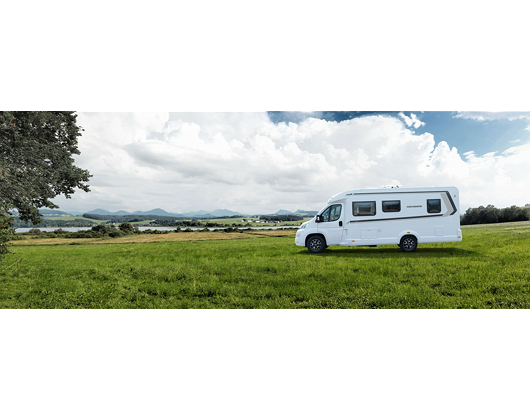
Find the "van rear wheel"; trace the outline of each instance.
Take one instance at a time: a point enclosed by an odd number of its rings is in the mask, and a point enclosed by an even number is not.
[[[310,252],[314,253],[318,253],[323,251],[327,246],[324,238],[320,236],[316,235],[308,238],[307,243],[307,247]]]
[[[407,252],[412,252],[416,250],[417,246],[417,238],[411,235],[405,235],[401,240],[399,245],[402,251]]]

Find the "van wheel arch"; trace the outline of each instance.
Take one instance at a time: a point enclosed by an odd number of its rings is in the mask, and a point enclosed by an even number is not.
[[[307,237],[306,242],[306,246],[309,251],[313,253],[318,253],[323,251],[327,248],[327,244],[325,238],[322,234],[312,234]]]

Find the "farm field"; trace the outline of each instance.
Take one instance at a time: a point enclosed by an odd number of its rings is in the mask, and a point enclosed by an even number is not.
[[[160,235],[137,235],[111,239],[33,239],[14,241],[11,252],[0,264],[0,308],[530,308],[530,221],[492,225],[463,226],[463,243],[421,244],[414,253],[404,253],[396,246],[382,246],[375,248],[353,248],[331,247],[321,254],[311,254],[305,249],[294,245],[294,230],[229,232],[185,232]],[[20,259],[18,276],[15,263]]]
[[[289,221],[274,223],[266,223],[253,221],[251,222],[245,222],[251,218],[241,217],[243,218],[236,218],[214,219],[200,219],[201,223],[206,223],[210,222],[213,223],[226,224],[230,225],[234,223],[238,224],[242,224],[246,226],[247,224],[252,227],[261,227],[270,225],[277,226],[298,226],[307,221],[312,219],[310,218],[304,218],[303,220],[293,221]],[[252,220],[257,220],[256,218],[252,218]]]

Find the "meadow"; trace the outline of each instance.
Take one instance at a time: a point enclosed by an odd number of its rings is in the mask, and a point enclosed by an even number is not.
[[[0,263],[0,308],[530,308],[530,221],[492,225],[464,226],[462,243],[420,244],[414,253],[404,253],[396,246],[380,246],[376,248],[358,248],[330,247],[322,254],[313,254],[294,244],[295,230],[226,232],[184,232],[161,235],[135,235],[116,238],[96,239],[30,238],[12,242],[11,251]]]

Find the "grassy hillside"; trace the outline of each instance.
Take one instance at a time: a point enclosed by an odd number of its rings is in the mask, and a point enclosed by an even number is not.
[[[420,244],[415,253],[404,253],[396,246],[383,246],[375,248],[353,248],[331,247],[322,254],[311,254],[304,248],[294,246],[294,231],[229,233],[221,232],[195,232],[160,235],[142,235],[103,240],[68,240],[60,242],[16,241],[11,253],[0,265],[0,308],[530,308],[530,272],[528,268],[530,252],[530,222],[463,227],[463,243]],[[21,258],[18,278],[15,266],[6,268]]]
[[[109,220],[99,220],[87,218],[80,216],[53,216],[51,217],[46,217],[45,220],[58,221],[64,221],[81,220],[85,220],[93,223],[97,223],[98,224],[107,222]]]

